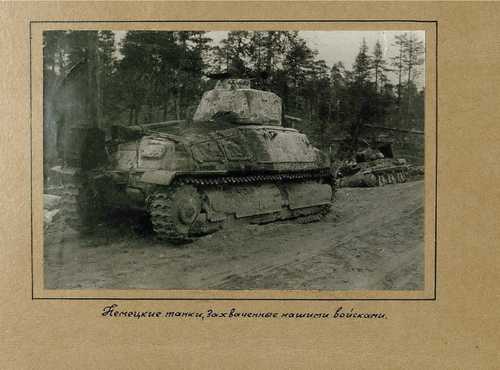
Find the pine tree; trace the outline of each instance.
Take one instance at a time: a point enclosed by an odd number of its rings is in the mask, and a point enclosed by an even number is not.
[[[230,73],[237,76],[245,76],[248,72],[247,64],[249,60],[251,45],[250,33],[247,31],[230,31],[226,39],[222,40],[222,49],[226,56],[226,70]]]
[[[99,69],[98,78],[99,84],[98,95],[102,119],[105,126],[111,122],[114,117],[115,110],[114,105],[116,100],[115,95],[114,77],[115,69],[115,34],[111,31],[98,31],[98,50],[99,62],[98,71]]]
[[[384,60],[382,48],[379,39],[377,41],[374,48],[372,60],[372,68],[373,70],[375,87],[377,92],[381,90],[381,86],[388,80],[385,74],[387,71],[386,65],[386,61]]]
[[[415,34],[410,34],[406,39],[404,46],[404,56],[403,60],[404,66],[407,76],[407,86],[411,82],[417,77],[418,73],[417,67],[424,63],[423,55],[424,53],[424,48],[423,41],[418,40]]]
[[[397,49],[397,55],[391,58],[392,65],[395,69],[397,76],[398,81],[397,88],[397,106],[399,107],[401,103],[402,87],[402,82],[404,70],[405,62],[404,63],[405,57],[405,49],[408,37],[409,36],[405,33],[401,34],[395,36],[395,40],[393,44]]]
[[[315,54],[314,54],[313,50],[308,47],[306,41],[298,37],[291,40],[290,47],[285,57],[283,69],[288,73],[289,78],[291,77],[292,88],[294,93],[293,96],[293,107],[296,112],[303,108],[303,100],[301,95],[301,91],[306,81],[306,72],[311,69]]]
[[[362,132],[363,125],[371,121],[375,113],[376,105],[376,92],[373,84],[370,79],[371,69],[371,59],[368,53],[368,47],[364,38],[354,64],[352,73],[349,76],[348,90],[346,93],[350,106],[351,114],[349,125],[349,132],[352,142],[352,147],[355,151],[359,142],[359,138]]]
[[[410,34],[404,46],[405,53],[404,62],[405,66],[404,67],[407,75],[406,92],[406,122],[409,126],[410,121],[414,119],[414,115],[411,111],[410,107],[413,101],[418,95],[417,89],[415,83],[415,78],[419,75],[418,67],[424,63],[424,58],[422,57],[424,53],[424,48],[423,41],[418,40],[415,34]]]
[[[353,67],[353,76],[355,83],[359,84],[360,86],[364,86],[368,84],[370,79],[371,69],[371,58],[368,54],[368,47],[365,39],[363,39]]]

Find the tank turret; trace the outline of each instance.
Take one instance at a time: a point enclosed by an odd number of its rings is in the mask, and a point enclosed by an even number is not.
[[[252,89],[250,84],[250,80],[244,79],[225,78],[218,81],[215,88],[204,93],[193,118],[193,122],[216,122],[220,121],[229,122],[239,125],[272,125],[281,126],[282,111],[281,100],[277,95],[271,92]]]

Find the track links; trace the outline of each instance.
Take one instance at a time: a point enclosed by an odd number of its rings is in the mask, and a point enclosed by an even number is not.
[[[377,186],[382,186],[388,184],[402,183],[406,182],[407,178],[407,174],[403,171],[398,171],[391,173],[387,173],[377,174],[375,175],[377,179]]]
[[[178,232],[175,225],[172,207],[173,197],[173,188],[167,189],[153,193],[149,199],[150,203],[149,207],[151,215],[151,220],[153,227],[153,229],[158,239],[181,243],[190,241],[191,239],[188,235],[184,235]]]
[[[203,186],[218,185],[259,184],[257,183],[286,181],[290,182],[325,179],[331,182],[333,187],[333,182],[329,169],[320,171],[276,174],[267,174],[251,176],[220,176],[214,177],[190,176],[182,176],[176,179],[173,184],[168,187],[157,191],[150,196],[148,201],[153,229],[159,239],[171,241],[180,243],[192,241],[192,237],[179,233],[176,227],[175,217],[172,204],[174,192],[177,187],[184,185],[193,185],[197,187]],[[320,220],[322,216],[328,212],[329,207],[324,207],[319,214],[306,215],[294,217],[298,222],[303,223],[315,222]]]
[[[333,184],[334,182],[329,169],[324,169],[320,171],[307,171],[292,173],[270,174],[266,174],[246,176],[218,176],[210,177],[185,175],[178,178],[177,182],[181,184],[202,185],[206,186],[211,185],[240,184],[246,184],[270,182],[293,181],[299,181],[324,179],[328,180]]]
[[[302,224],[317,222],[321,221],[328,213],[331,207],[332,206],[327,205],[323,206],[322,205],[320,212],[306,215],[304,215],[293,218],[297,223]]]

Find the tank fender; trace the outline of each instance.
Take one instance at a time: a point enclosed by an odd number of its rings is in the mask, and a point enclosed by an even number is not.
[[[146,171],[141,177],[141,182],[148,183],[162,185],[170,185],[176,175],[177,171],[161,170],[155,170],[151,171]]]

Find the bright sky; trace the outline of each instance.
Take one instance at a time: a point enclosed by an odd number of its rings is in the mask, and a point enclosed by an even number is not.
[[[403,31],[400,30],[396,31],[299,31],[299,35],[306,40],[309,46],[319,52],[318,59],[324,59],[327,65],[331,66],[336,62],[341,61],[347,69],[351,69],[363,39],[365,39],[371,54],[377,39],[381,43],[385,59],[387,60],[397,52],[392,45],[395,35],[403,33],[413,33],[420,40],[425,42],[425,31]],[[228,31],[209,31],[207,36],[213,39],[213,45],[218,45],[222,39],[226,37]],[[421,73],[417,83],[420,87],[424,85],[425,68],[423,64],[420,68]],[[115,31],[117,43],[125,36],[125,31]]]

